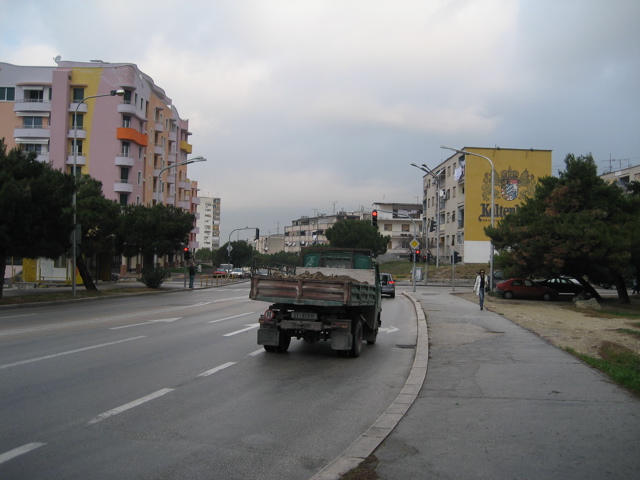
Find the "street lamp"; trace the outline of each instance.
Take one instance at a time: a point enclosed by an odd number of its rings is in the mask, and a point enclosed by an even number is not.
[[[88,96],[82,99],[76,106],[74,113],[74,129],[73,152],[73,168],[74,184],[77,180],[77,131],[78,127],[77,120],[78,109],[86,100],[94,98],[110,96],[122,96],[126,93],[124,89],[118,89],[116,90],[111,90],[108,94],[103,94]],[[72,247],[72,295],[76,297],[76,255],[77,233],[77,217],[76,213],[77,193],[76,195],[77,187],[74,188],[72,201],[74,230],[72,236],[73,240]]]
[[[437,186],[436,202],[436,237],[437,235],[436,244],[436,268],[440,267],[439,266],[439,255],[440,233],[440,200],[439,196],[440,192],[440,184],[438,176],[430,169],[423,163],[421,167],[413,163],[411,165],[429,174],[433,177],[435,181]],[[428,251],[428,244],[427,249]]]
[[[162,173],[167,170],[171,168],[175,168],[179,166],[186,165],[193,163],[207,161],[207,159],[201,156],[200,156],[181,162],[172,164],[161,169],[158,174],[158,178],[160,179]],[[161,203],[164,203],[163,199],[161,199]]]
[[[485,156],[475,153],[457,149],[447,146],[441,145],[441,148],[451,150],[460,154],[465,155],[477,156],[486,160],[489,162],[491,170],[491,207],[490,205],[491,213],[491,227],[494,227],[494,212],[495,208],[494,201],[494,189],[495,185],[494,174],[495,169],[492,160]],[[494,261],[494,247],[493,243],[490,238],[490,288],[493,289]]]

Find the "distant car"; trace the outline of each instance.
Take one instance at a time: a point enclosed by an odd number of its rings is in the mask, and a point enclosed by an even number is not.
[[[392,275],[385,273],[381,273],[380,276],[381,290],[381,294],[389,296],[391,298],[395,298],[395,282]]]
[[[226,270],[218,268],[213,272],[213,276],[226,276],[230,273],[226,271]]]
[[[542,281],[536,282],[540,285],[545,286],[551,288],[555,290],[560,294],[578,295],[584,291],[584,287],[576,280],[569,277],[559,277],[555,278],[550,278]]]
[[[547,301],[557,299],[559,294],[555,289],[540,285],[533,281],[528,279],[518,278],[513,278],[501,282],[496,285],[495,292],[507,299],[510,299],[515,297],[526,298],[541,298]]]
[[[242,269],[240,268],[234,268],[230,273],[231,276],[233,277],[244,278],[244,273]]]

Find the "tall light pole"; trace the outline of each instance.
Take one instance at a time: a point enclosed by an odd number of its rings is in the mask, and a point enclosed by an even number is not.
[[[73,169],[74,183],[77,183],[77,131],[78,127],[77,120],[78,109],[86,100],[94,98],[110,96],[122,96],[126,93],[124,89],[119,89],[115,90],[111,90],[109,94],[101,94],[84,97],[76,106],[74,113],[74,129],[73,152]],[[72,294],[74,298],[76,295],[76,258],[77,230],[78,230],[76,210],[77,198],[77,185],[75,185],[72,201],[73,217],[74,230],[72,236],[73,239],[72,244]]]
[[[202,162],[207,161],[207,159],[201,156],[200,156],[181,162],[172,164],[161,169],[158,174],[158,178],[160,178],[162,173],[167,170],[173,168],[175,168],[179,166],[191,164],[191,163]],[[163,199],[161,199],[161,203],[165,204],[164,203]]]
[[[495,183],[494,174],[495,168],[492,160],[485,156],[475,153],[457,149],[450,147],[442,145],[441,148],[450,150],[454,151],[463,155],[467,155],[476,156],[484,159],[488,161],[490,165],[491,171],[491,203],[490,207],[491,211],[491,227],[494,227],[494,217],[495,203],[494,195]],[[493,289],[494,261],[494,246],[492,241],[490,239],[490,288]]]
[[[177,168],[178,166],[187,165],[193,163],[207,161],[207,159],[201,156],[199,156],[185,161],[172,164],[162,168],[158,173],[158,177],[161,181],[161,176],[163,172],[172,168]],[[185,261],[185,268],[184,285],[186,289],[187,266]],[[158,265],[157,252],[154,256],[154,267]],[[164,196],[160,200],[160,204],[164,204]]]
[[[436,197],[436,234],[437,238],[436,241],[436,268],[440,267],[439,266],[439,254],[440,232],[440,200],[439,196],[440,192],[440,184],[438,176],[430,169],[424,164],[421,167],[413,163],[411,165],[425,172],[433,177],[436,183],[437,192]],[[428,251],[428,244],[427,249]]]

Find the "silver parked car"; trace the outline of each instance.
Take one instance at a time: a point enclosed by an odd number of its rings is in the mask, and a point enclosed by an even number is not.
[[[380,273],[381,293],[383,295],[387,295],[391,298],[395,298],[395,282],[391,274],[385,273]]]

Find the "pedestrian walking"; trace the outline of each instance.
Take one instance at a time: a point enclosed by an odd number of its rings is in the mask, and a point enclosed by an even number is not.
[[[639,284],[638,279],[636,276],[633,280],[633,290],[632,295],[634,295],[638,293],[640,293],[640,288]]]
[[[194,287],[194,282],[196,273],[196,269],[194,264],[192,262],[191,265],[189,267],[189,288],[193,289]]]
[[[483,310],[484,301],[485,293],[485,289],[487,284],[487,280],[485,277],[485,272],[483,268],[479,272],[474,284],[474,293],[479,296],[479,300],[480,310]]]

